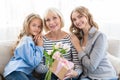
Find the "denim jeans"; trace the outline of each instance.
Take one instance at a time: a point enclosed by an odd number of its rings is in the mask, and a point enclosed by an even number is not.
[[[59,80],[57,76],[53,74],[52,75],[51,80]],[[67,80],[79,80],[76,78],[70,78],[68,79],[64,79]]]
[[[9,75],[5,77],[5,80],[38,80],[35,78],[31,75],[27,75],[24,73],[19,71],[15,71],[9,74]]]
[[[67,80],[79,80],[75,78],[70,78],[68,79],[64,79]]]
[[[98,80],[98,79],[94,79],[84,78],[79,79],[82,80]],[[118,78],[114,78],[112,79],[100,79],[101,80],[118,80]]]

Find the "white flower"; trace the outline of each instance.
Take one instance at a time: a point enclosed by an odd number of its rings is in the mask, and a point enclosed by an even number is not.
[[[52,51],[53,50],[48,50],[47,49],[48,55],[51,55]]]
[[[62,46],[62,42],[57,42],[55,46],[55,49],[61,48]]]
[[[70,45],[66,43],[66,44],[63,45],[63,49],[67,49],[65,50],[68,51],[70,50]]]

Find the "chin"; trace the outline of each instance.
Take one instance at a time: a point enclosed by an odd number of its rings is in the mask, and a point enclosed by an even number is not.
[[[33,35],[38,35],[40,33],[33,33]]]
[[[38,34],[33,34],[33,36],[36,36]]]
[[[81,26],[77,28],[82,29],[85,27]]]

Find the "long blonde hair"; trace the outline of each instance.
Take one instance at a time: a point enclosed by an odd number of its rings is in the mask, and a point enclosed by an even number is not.
[[[21,39],[24,35],[30,35],[29,30],[29,26],[32,20],[35,19],[40,19],[41,23],[41,28],[40,26],[41,30],[42,33],[43,28],[43,22],[41,17],[37,14],[32,13],[28,15],[25,19],[23,23],[23,28],[18,36],[18,39],[13,47],[12,52],[14,51],[16,47],[19,43]]]
[[[90,13],[88,9],[82,6],[78,6],[80,7],[76,7],[71,13],[70,17],[71,21],[70,32],[76,35],[79,39],[83,39],[84,34],[82,30],[76,27],[73,23],[72,16],[73,12],[78,12],[79,14],[88,18],[88,24],[92,27],[96,27],[98,30],[98,26],[96,22],[94,22],[92,14]]]

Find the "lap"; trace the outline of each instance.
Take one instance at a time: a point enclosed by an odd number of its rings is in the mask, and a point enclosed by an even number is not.
[[[4,78],[7,80],[38,80],[36,79],[31,75],[27,75],[24,73],[20,71],[15,71],[9,74],[9,75]]]

